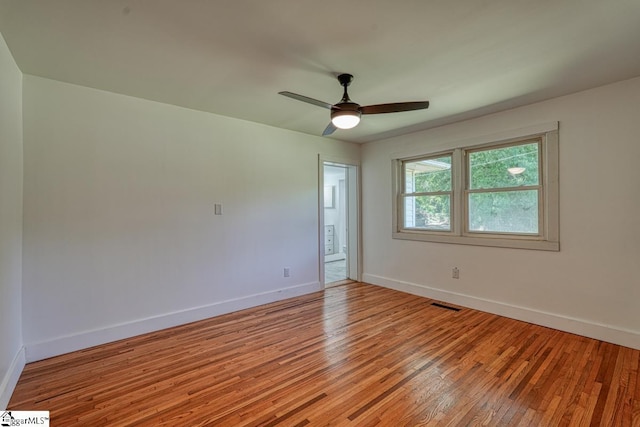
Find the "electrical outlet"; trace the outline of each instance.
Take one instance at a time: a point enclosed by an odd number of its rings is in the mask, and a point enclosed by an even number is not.
[[[289,267],[285,267],[284,270],[284,277],[290,277],[290,269]]]
[[[457,279],[459,279],[459,269],[456,267],[455,266],[452,270],[452,278]]]

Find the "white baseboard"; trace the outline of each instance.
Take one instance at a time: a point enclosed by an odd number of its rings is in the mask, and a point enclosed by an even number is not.
[[[525,307],[511,305],[500,302],[434,288],[419,284],[401,281],[370,274],[363,274],[363,282],[369,283],[412,294],[479,310],[571,333],[636,349],[640,349],[640,332],[636,331],[618,328],[585,320],[537,310]]]
[[[25,348],[21,347],[14,358],[7,372],[0,383],[0,412],[5,411],[26,363],[25,352]]]
[[[115,341],[196,321],[252,307],[277,301],[321,290],[323,286],[318,282],[312,282],[281,289],[218,302],[208,305],[170,313],[103,328],[55,338],[50,340],[26,344],[26,361],[31,362]]]

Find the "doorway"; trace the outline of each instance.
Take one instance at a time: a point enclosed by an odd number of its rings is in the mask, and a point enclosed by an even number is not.
[[[322,187],[323,203],[321,227],[321,267],[322,272],[321,277],[325,288],[358,280],[358,242],[359,236],[358,217],[358,191],[357,166],[327,161],[322,161]]]

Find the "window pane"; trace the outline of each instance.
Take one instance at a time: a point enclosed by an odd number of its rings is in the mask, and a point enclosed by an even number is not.
[[[404,202],[405,228],[414,228],[449,231],[450,229],[450,195],[436,195],[434,196],[409,196],[404,198]]]
[[[538,190],[525,190],[523,191],[486,192],[480,193],[471,193],[468,198],[469,206],[469,231],[538,234]]]
[[[538,142],[512,146],[495,149],[469,152],[469,189],[483,189],[515,187],[526,185],[538,185],[539,153],[539,147]]]
[[[439,192],[451,190],[451,156],[445,156],[441,157],[412,161],[404,163],[405,184],[405,193]]]

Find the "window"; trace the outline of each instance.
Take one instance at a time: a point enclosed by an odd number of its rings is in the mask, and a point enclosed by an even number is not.
[[[404,188],[402,193],[404,212],[404,227],[428,230],[450,230],[451,216],[452,183],[451,170],[451,154],[437,157],[431,157],[403,162],[403,182]]]
[[[539,235],[540,212],[538,202],[541,192],[539,174],[540,170],[539,163],[540,139],[518,143],[504,147],[480,149],[466,152],[468,182],[465,193],[468,210],[467,221],[467,230],[471,233],[498,233],[528,235]]]
[[[450,243],[546,250],[559,250],[558,231],[558,154],[557,123],[547,131],[485,143],[460,147],[444,152],[394,159],[394,238]]]

